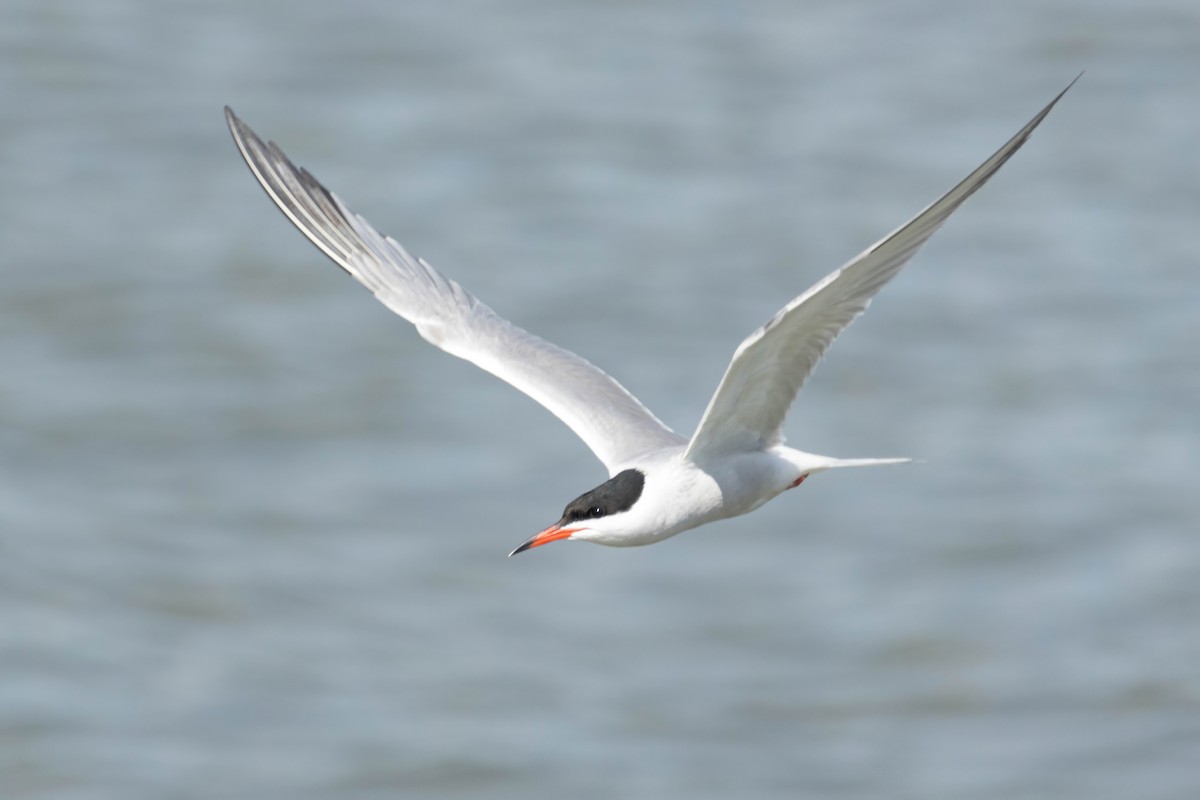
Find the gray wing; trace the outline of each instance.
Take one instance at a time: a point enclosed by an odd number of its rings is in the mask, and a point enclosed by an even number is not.
[[[387,307],[413,324],[423,338],[445,351],[479,366],[533,398],[566,423],[613,473],[615,468],[640,454],[684,442],[614,379],[581,357],[513,325],[421,259],[412,257],[398,242],[377,232],[365,219],[351,211],[306,170],[296,168],[274,143],[265,143],[226,106],[225,115],[234,140],[251,171],[273,201],[308,239],[373,293]]]
[[[1074,80],[1010,140],[954,188],[922,212],[788,304],[739,345],[688,446],[687,455],[694,460],[730,452],[754,450],[782,443],[781,426],[796,394],[836,336],[867,308],[874,295],[904,266],[950,215],[1016,152],[1075,81]]]

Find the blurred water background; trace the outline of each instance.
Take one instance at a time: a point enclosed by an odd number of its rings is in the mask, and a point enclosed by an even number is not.
[[[344,2],[340,4],[7,0],[0,11],[0,167],[0,795],[7,800],[215,798],[1194,798],[1200,795],[1200,237],[1200,6],[1187,0],[855,3]],[[796,447],[843,456],[911,455],[925,464],[823,475],[755,513],[640,550],[557,544],[508,561],[505,554],[605,476],[588,451],[546,411],[498,381],[429,347],[292,230],[255,185],[223,128],[226,102],[376,223],[520,324],[597,361],[682,432],[693,427],[738,341],[793,296],[952,186],[1084,68],[1088,72],[1017,157],[962,210],[832,351],[796,405],[787,429]]]

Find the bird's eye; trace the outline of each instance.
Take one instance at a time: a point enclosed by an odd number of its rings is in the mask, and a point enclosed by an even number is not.
[[[588,511],[588,515],[592,518],[599,518],[605,516],[605,511],[602,507],[598,506],[593,506]]]

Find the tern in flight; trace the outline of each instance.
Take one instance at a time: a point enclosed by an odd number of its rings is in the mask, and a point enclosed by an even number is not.
[[[575,432],[606,467],[611,478],[568,503],[560,519],[521,544],[510,555],[558,540],[583,540],[616,547],[652,544],[701,525],[750,512],[815,473],[826,469],[907,462],[905,458],[834,458],[785,447],[781,426],[799,389],[838,334],[866,309],[874,295],[903,267],[940,226],[1018,150],[1075,81],[1071,83],[1013,137],[954,188],[890,234],[792,300],[738,346],[694,433],[687,439],[667,427],[618,382],[585,359],[515,326],[392,238],[381,234],[304,169],[298,169],[275,143],[265,143],[226,106],[225,115],[235,143],[262,188],[294,225],[332,260],[371,291],[380,302],[405,319],[430,343],[495,375],[542,404]]]

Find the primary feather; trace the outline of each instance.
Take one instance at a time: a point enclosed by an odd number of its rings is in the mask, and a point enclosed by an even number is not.
[[[398,242],[377,232],[367,220],[351,211],[306,170],[296,168],[274,143],[265,143],[226,106],[226,118],[235,143],[263,189],[289,219],[331,259],[370,290],[387,307],[413,324],[423,338],[449,353],[477,365],[533,398],[566,423],[612,473],[619,465],[644,452],[683,444],[685,440],[670,430],[617,381],[580,356],[548,342],[512,324],[422,259],[412,257]]]
[[[1075,81],[1070,83],[1011,139],[955,187],[910,220],[790,302],[739,345],[688,446],[685,456],[698,461],[717,455],[763,449],[784,442],[781,427],[795,396],[831,343],[867,307],[876,293],[902,268],[941,225],[1015,153]]]

